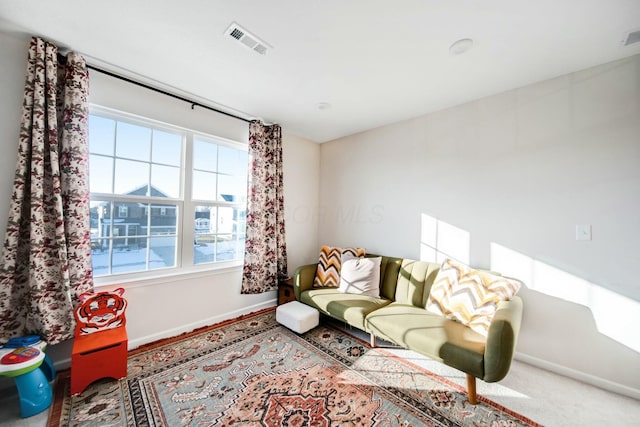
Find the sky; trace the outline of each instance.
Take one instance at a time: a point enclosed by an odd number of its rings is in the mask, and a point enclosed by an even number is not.
[[[149,183],[154,187],[171,198],[181,198],[181,162],[183,135],[103,117],[91,114],[89,125],[90,151],[90,185],[92,193],[126,194]],[[195,138],[193,152],[193,188],[192,199],[215,201],[223,200],[222,194],[238,195],[242,199],[246,193],[247,153],[199,138]]]

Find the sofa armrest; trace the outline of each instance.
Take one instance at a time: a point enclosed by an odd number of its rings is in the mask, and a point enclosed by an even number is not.
[[[315,275],[317,268],[317,264],[308,264],[297,268],[294,274],[293,279],[293,287],[296,300],[300,301],[300,296],[302,292],[308,290],[312,288]]]
[[[523,303],[521,297],[515,296],[509,301],[505,301],[500,303],[489,328],[485,351],[484,362],[485,365],[483,381],[487,382],[494,382],[499,381],[507,375],[514,353],[521,324],[523,309]]]

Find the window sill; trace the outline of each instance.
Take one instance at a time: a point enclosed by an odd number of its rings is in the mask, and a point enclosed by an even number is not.
[[[97,292],[101,288],[112,287],[116,285],[128,288],[152,286],[179,280],[186,280],[223,274],[234,272],[241,272],[243,265],[242,261],[228,262],[223,265],[209,266],[200,268],[184,269],[156,270],[158,271],[131,274],[113,275],[105,277],[100,277],[94,278],[94,287]]]

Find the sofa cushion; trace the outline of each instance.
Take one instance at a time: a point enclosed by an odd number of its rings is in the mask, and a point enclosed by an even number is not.
[[[502,301],[508,301],[516,294],[520,286],[518,282],[486,272],[480,272],[460,263],[447,259],[443,263],[436,277],[430,292],[426,308],[430,312],[458,321],[485,337],[487,337],[490,324],[498,305]]]
[[[340,280],[341,261],[343,254],[349,254],[355,257],[361,257],[365,255],[365,250],[362,248],[341,248],[325,246],[322,246],[321,249],[315,277],[314,280],[313,287],[319,288],[334,287],[338,287]]]
[[[345,260],[344,256],[341,268],[339,291],[345,293],[359,294],[368,295],[374,297],[379,297],[380,293],[380,271],[381,257],[365,258],[354,258]]]
[[[437,274],[440,264],[408,259],[404,259],[397,279],[397,284],[394,301],[405,304],[410,304],[419,307],[424,308],[426,304],[426,300],[431,286]]]
[[[365,320],[366,330],[381,338],[389,340],[399,345],[427,356],[480,378],[484,377],[484,365],[485,337],[458,322],[428,312],[423,308],[408,304],[403,304],[395,302],[370,313]]]
[[[362,330],[365,330],[364,321],[366,315],[377,309],[378,309],[392,302],[386,299],[357,294],[346,294],[339,291],[335,288],[329,288],[327,289],[313,289],[305,291],[301,293],[300,301],[317,309],[321,312]]]
[[[399,258],[382,256],[381,266],[380,295],[381,298],[385,298],[394,301],[398,279],[398,277],[403,259]],[[367,257],[376,257],[380,255],[367,254]]]

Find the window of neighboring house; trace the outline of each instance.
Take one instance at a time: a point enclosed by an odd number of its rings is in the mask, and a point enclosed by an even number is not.
[[[89,119],[92,258],[94,277],[122,274],[134,274],[165,269],[189,269],[196,265],[221,265],[241,261],[244,253],[247,159],[246,145],[110,110],[93,107]]]

